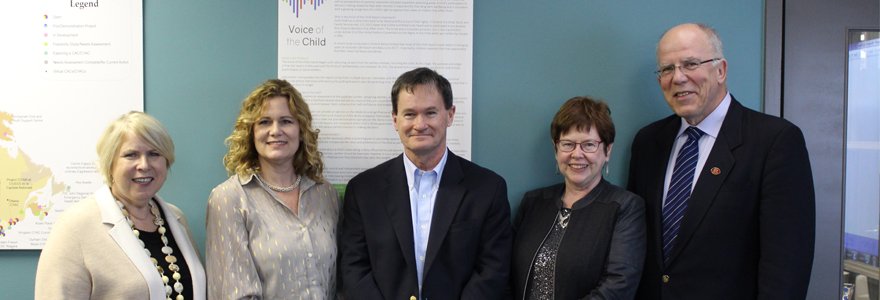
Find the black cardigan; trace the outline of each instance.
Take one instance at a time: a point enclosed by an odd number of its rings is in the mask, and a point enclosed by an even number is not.
[[[645,254],[645,236],[644,203],[640,197],[611,184],[603,179],[588,195],[574,203],[566,232],[559,246],[556,262],[554,299],[633,299],[639,282]],[[561,198],[564,191],[564,183],[526,192],[514,221],[515,236],[512,260],[511,279],[514,299],[523,299],[534,257],[555,222],[558,210],[562,207]]]

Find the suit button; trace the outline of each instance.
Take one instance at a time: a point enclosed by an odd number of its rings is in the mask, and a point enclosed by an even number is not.
[[[660,278],[662,278],[662,282],[664,283],[668,283],[670,279],[669,275],[665,275],[665,274]]]
[[[413,300],[417,300],[416,296],[413,295],[408,299]]]

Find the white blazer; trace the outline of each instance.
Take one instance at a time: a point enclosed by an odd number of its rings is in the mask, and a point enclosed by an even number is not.
[[[53,227],[48,240],[42,251],[37,269],[35,291],[35,299],[165,299],[165,288],[160,276],[118,207],[108,187],[104,186],[92,196],[66,210]],[[205,272],[184,216],[179,209],[156,196],[156,201],[166,216],[166,223],[188,265],[192,277],[193,299],[198,300],[206,299],[206,285]]]

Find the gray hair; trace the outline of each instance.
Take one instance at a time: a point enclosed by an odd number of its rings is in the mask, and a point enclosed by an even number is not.
[[[723,44],[716,30],[710,26],[706,24],[702,23],[684,23],[672,27],[663,32],[660,39],[668,33],[671,29],[684,25],[692,25],[697,27],[706,34],[709,43],[712,47],[714,51],[714,58],[724,58],[723,49]],[[655,52],[659,50],[659,39],[655,48]],[[713,64],[718,62],[716,60]]]

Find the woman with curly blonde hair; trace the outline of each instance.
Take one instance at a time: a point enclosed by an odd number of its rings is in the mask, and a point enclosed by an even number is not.
[[[232,133],[225,141],[229,149],[224,158],[224,163],[230,178],[213,189],[208,202],[207,217],[207,265],[209,298],[240,299],[317,298],[334,298],[336,286],[336,228],[339,215],[340,204],[337,191],[322,177],[323,163],[317,147],[318,130],[312,128],[312,117],[307,104],[297,90],[285,80],[273,79],[262,83],[244,100]]]

